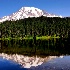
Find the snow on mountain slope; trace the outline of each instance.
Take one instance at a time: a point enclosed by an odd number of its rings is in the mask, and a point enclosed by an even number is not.
[[[21,19],[27,18],[30,17],[38,17],[42,16],[51,17],[61,17],[63,16],[59,16],[52,14],[50,14],[43,10],[37,9],[39,8],[31,7],[22,7],[21,9],[9,16],[4,16],[4,17],[0,19],[0,22],[3,22],[7,20],[10,21],[8,20],[15,21]]]

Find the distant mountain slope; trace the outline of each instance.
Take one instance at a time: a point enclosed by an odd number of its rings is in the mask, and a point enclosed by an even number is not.
[[[31,7],[22,7],[21,9],[9,16],[4,16],[4,17],[0,19],[0,23],[1,22],[8,20],[9,22],[9,20],[14,21],[21,19],[27,18],[30,17],[38,17],[42,16],[51,17],[61,17],[63,16],[58,16],[53,14],[49,14],[49,13],[43,10],[37,9],[39,8]]]

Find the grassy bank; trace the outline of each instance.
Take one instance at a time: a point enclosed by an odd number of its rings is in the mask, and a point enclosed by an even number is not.
[[[36,36],[36,40],[40,40],[38,39],[42,40],[46,40],[54,38],[54,39],[57,38],[61,38],[58,36],[55,35],[51,36]],[[0,38],[0,40],[12,40],[10,39],[18,40],[22,40],[33,39],[33,37],[22,37],[24,38],[18,37],[14,38],[10,37],[6,38]]]

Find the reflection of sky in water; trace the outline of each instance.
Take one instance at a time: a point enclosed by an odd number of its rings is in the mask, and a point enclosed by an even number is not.
[[[70,56],[64,56],[64,58],[57,58],[53,60],[49,61],[47,63],[43,63],[41,66],[35,67],[37,68],[32,67],[32,70],[70,70]],[[29,70],[30,70],[30,69],[29,68]]]
[[[0,70],[25,70],[27,69],[23,69],[21,66],[14,62],[13,61],[4,59],[0,57]]]
[[[23,68],[15,62],[13,62],[13,61],[0,58],[0,70],[70,70],[70,56],[63,56],[65,57],[61,58],[60,57],[49,61],[44,63],[43,64],[36,67],[32,67],[28,69],[25,69]]]

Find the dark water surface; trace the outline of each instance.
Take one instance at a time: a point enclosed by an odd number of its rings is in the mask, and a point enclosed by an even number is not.
[[[17,63],[10,60],[2,59],[4,58],[0,57],[0,70],[28,70],[24,68],[23,68],[18,64]]]
[[[66,55],[66,54],[70,55],[70,39],[50,39],[52,40],[48,39],[50,40],[39,40],[35,41],[31,40],[9,40],[11,41],[8,40],[0,41],[0,53],[4,52],[2,53],[14,54],[14,53],[26,55],[31,56],[36,56],[34,55],[43,56],[47,56],[48,54],[48,56],[52,55],[56,56],[57,55]],[[41,65],[36,67],[32,67],[28,69],[29,70],[70,70],[70,56],[64,56],[64,58],[57,58],[48,62],[46,62]],[[0,58],[0,70],[27,70],[27,69],[21,67],[21,66],[14,62],[5,60],[5,59]]]
[[[70,56],[70,39],[65,39],[61,38],[63,39],[56,39],[42,40],[36,40],[38,41],[30,40],[9,40],[11,41],[8,40],[0,41],[0,52],[3,53],[1,52],[7,53],[11,54],[9,53],[15,53],[27,55],[34,55],[32,56],[36,55],[40,55],[38,56],[42,55],[46,56],[49,55],[47,56],[52,55],[56,55],[54,56],[59,55],[65,54],[63,55],[69,54]]]

